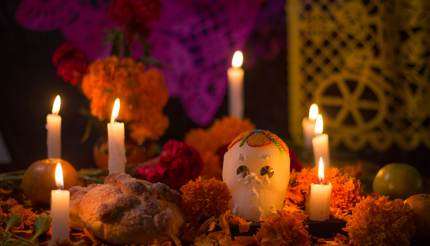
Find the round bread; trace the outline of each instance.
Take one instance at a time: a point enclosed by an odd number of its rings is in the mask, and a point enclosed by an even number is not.
[[[72,189],[71,213],[72,223],[75,216],[74,225],[83,225],[101,239],[112,244],[146,244],[154,240],[162,241],[171,239],[178,243],[177,237],[180,227],[184,221],[181,212],[176,204],[180,199],[179,193],[170,189],[168,186],[160,183],[154,184],[133,178],[126,174],[119,174],[106,177],[105,184],[95,185],[85,188],[76,188]],[[76,221],[78,217],[81,221]]]

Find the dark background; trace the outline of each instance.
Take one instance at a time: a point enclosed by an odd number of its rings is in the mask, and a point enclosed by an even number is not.
[[[0,129],[4,136],[13,159],[13,164],[0,166],[0,171],[23,169],[33,162],[46,156],[46,132],[45,128],[46,114],[51,111],[53,97],[57,94],[62,95],[62,146],[63,158],[69,161],[79,168],[93,166],[92,155],[92,148],[97,137],[93,135],[86,143],[80,141],[87,120],[78,112],[83,108],[88,108],[88,102],[78,89],[66,83],[58,76],[51,62],[51,57],[55,50],[64,40],[62,34],[56,31],[48,32],[34,32],[23,28],[15,22],[15,10],[20,1],[0,1],[0,82]],[[270,59],[254,59],[255,63],[251,65],[245,63],[246,75],[245,80],[245,116],[249,118],[260,128],[269,129],[288,140],[287,101],[287,88],[286,53],[285,46]],[[423,174],[430,174],[430,167],[428,159],[430,151],[423,146],[411,152],[403,152],[395,148],[385,153],[374,152],[370,149],[366,149],[359,153],[349,153],[341,148],[332,151],[334,158],[342,158],[370,160],[380,165],[390,162],[404,162],[417,166]],[[175,98],[171,98],[165,110],[170,120],[170,126],[161,142],[169,138],[182,139],[188,130],[197,126],[187,117],[179,101]],[[245,50],[246,56],[255,56],[254,49],[267,41],[261,37],[259,32],[253,32]],[[281,16],[273,26],[277,28],[276,35],[282,35],[285,39],[285,25],[276,25],[284,22],[286,16]],[[223,104],[217,112],[217,118],[227,114],[226,97]]]

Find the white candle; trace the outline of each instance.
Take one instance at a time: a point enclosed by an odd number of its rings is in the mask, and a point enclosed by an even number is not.
[[[318,166],[318,177],[321,183],[317,184],[311,184],[307,211],[308,211],[310,220],[318,221],[322,221],[330,219],[330,200],[332,189],[331,183],[327,184],[324,184],[324,162],[322,158],[320,158]]]
[[[323,134],[323,120],[322,115],[318,115],[316,120],[315,127],[315,136],[312,140],[313,151],[315,160],[315,163],[318,163],[319,159],[322,158],[326,166],[330,166],[329,142],[329,139],[327,134]]]
[[[229,112],[230,116],[239,118],[243,118],[244,106],[243,85],[244,71],[241,67],[243,62],[243,55],[241,51],[236,51],[233,56],[232,61],[232,67],[229,68],[227,72],[228,78],[229,84],[228,82],[229,94]]]
[[[56,158],[61,159],[61,120],[62,120],[60,115],[58,115],[61,105],[61,99],[59,95],[57,95],[54,101],[52,109],[52,113],[47,115],[46,121],[47,137],[47,154],[48,158]]]
[[[52,229],[52,244],[55,245],[58,241],[69,240],[69,208],[70,194],[68,190],[63,190],[64,186],[63,175],[61,164],[57,163],[55,171],[55,178],[57,189],[51,191],[51,207]]]
[[[308,117],[303,118],[302,123],[303,132],[304,140],[304,146],[307,150],[312,148],[312,140],[315,135],[315,122],[317,117],[319,113],[318,107],[315,103],[310,106]]]
[[[119,114],[120,106],[120,100],[117,98],[115,101],[114,106],[112,111],[111,120],[107,125],[108,131],[108,153],[109,151],[108,166],[109,172],[110,174],[119,173],[124,173],[125,171],[126,158],[124,138],[125,136],[124,123],[115,121]]]

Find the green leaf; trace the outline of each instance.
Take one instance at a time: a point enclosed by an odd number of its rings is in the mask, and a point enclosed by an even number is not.
[[[31,238],[30,240],[33,241],[39,237],[41,235],[47,232],[49,229],[51,221],[50,217],[45,214],[42,214],[36,218],[34,225],[34,229],[35,233],[34,234]]]
[[[13,227],[20,225],[22,221],[22,216],[19,214],[12,214],[8,220],[6,224],[6,228],[5,230],[6,232],[10,230]]]
[[[89,138],[91,134],[92,128],[92,121],[88,120],[90,121],[87,121],[87,123],[85,127],[84,132],[80,140],[81,143],[85,143]]]

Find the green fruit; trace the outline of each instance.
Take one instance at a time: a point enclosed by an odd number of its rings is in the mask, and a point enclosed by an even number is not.
[[[423,181],[419,172],[414,167],[407,164],[397,163],[392,163],[385,166],[379,170],[373,181],[373,191],[381,194],[386,195],[392,198],[406,198],[416,193],[420,193],[423,187]]]

